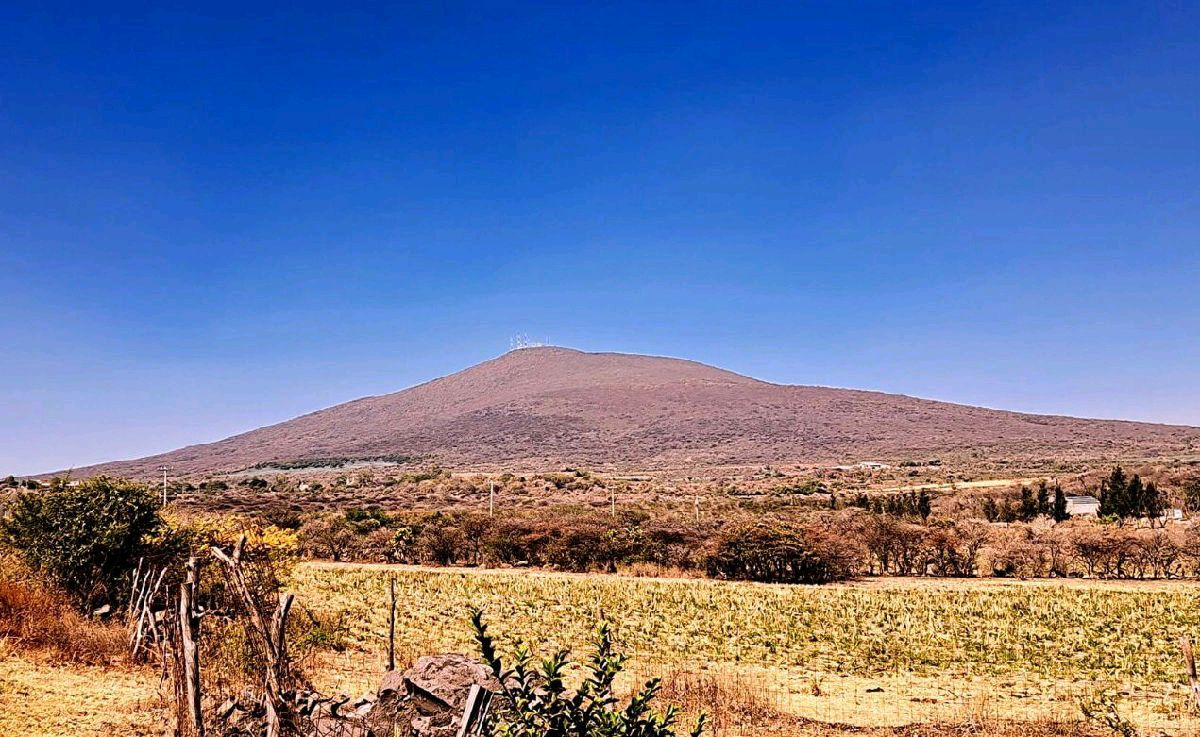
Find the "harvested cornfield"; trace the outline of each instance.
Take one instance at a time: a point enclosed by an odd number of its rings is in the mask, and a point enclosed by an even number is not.
[[[398,648],[412,652],[472,650],[466,611],[471,604],[483,605],[502,638],[532,642],[543,649],[584,646],[598,617],[610,619],[631,663],[633,677],[705,673],[757,695],[766,707],[798,716],[870,726],[998,716],[1078,720],[1082,706],[1113,703],[1122,715],[1143,726],[1174,732],[1197,726],[1178,646],[1179,636],[1200,632],[1200,600],[1191,584],[1116,585],[1074,581],[1062,583],[935,582],[916,580],[811,587],[505,571],[440,570],[310,564],[299,567],[292,584],[310,606],[343,615],[358,659],[383,652],[388,577],[395,576],[399,601]]]

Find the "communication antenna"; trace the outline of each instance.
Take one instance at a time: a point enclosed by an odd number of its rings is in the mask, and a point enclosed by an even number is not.
[[[165,508],[168,502],[167,479],[167,474],[170,469],[167,465],[161,465],[158,469],[162,474],[162,507]]]
[[[518,333],[510,338],[509,350],[519,350],[525,348],[543,347],[549,345],[548,339],[545,341],[536,341],[532,339],[525,333]]]

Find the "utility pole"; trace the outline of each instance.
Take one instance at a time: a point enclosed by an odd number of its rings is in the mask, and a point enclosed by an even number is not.
[[[698,526],[700,522],[700,495],[697,493],[694,498],[694,502],[695,520]]]
[[[165,510],[168,502],[167,479],[167,474],[169,467],[165,465],[161,465],[158,470],[162,471],[162,506]]]
[[[611,516],[615,519],[617,515],[616,512],[616,489],[613,485],[610,489],[611,511]]]
[[[489,516],[494,517],[495,511],[495,481],[489,481]]]

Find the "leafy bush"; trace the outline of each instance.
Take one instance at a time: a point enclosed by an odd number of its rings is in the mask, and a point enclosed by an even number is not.
[[[168,516],[169,530],[163,529],[156,537],[162,536],[166,540],[155,545],[180,549],[179,559],[189,555],[206,556],[213,545],[227,550],[237,544],[241,537],[246,536],[244,558],[270,570],[272,577],[281,580],[287,577],[301,550],[299,531],[260,520],[232,515],[195,515],[179,521]]]
[[[483,735],[493,737],[675,737],[673,726],[678,714],[676,707],[669,707],[660,715],[653,712],[650,705],[660,690],[659,679],[650,680],[622,709],[613,691],[613,681],[623,669],[626,658],[614,652],[611,633],[606,623],[600,624],[595,652],[583,667],[585,674],[582,684],[572,694],[567,691],[565,676],[571,665],[568,651],[561,649],[548,658],[536,663],[532,651],[523,642],[516,645],[511,669],[505,669],[484,623],[481,610],[475,608],[470,617],[482,657],[500,683],[502,692],[499,707],[490,713],[483,726]],[[703,715],[690,733],[691,737],[698,737],[703,733],[705,722]]]
[[[144,486],[130,481],[97,476],[74,486],[58,481],[45,492],[23,493],[15,499],[0,522],[0,537],[11,546],[31,569],[68,594],[79,606],[93,607],[105,603],[119,604],[122,587],[140,559],[156,552],[150,538],[162,527],[156,496]]]
[[[315,517],[304,523],[299,530],[299,542],[302,550],[310,555],[339,562],[356,544],[358,535],[353,525],[343,514],[327,513]]]
[[[823,583],[852,578],[861,561],[855,544],[837,534],[825,532],[815,528],[767,522],[737,528],[724,534],[718,541],[715,549],[705,560],[709,575],[725,578],[779,583]]]

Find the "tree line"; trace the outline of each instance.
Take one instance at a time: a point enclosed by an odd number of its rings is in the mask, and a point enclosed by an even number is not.
[[[723,578],[783,582],[825,582],[863,575],[1176,577],[1200,575],[1200,527],[1155,529],[1119,524],[1126,519],[1160,516],[1163,500],[1156,487],[1116,467],[1100,485],[1101,522],[1067,521],[1063,489],[1046,483],[1021,490],[1017,500],[984,500],[983,519],[938,517],[926,492],[831,500],[827,507],[790,511],[735,511],[701,520],[663,512],[624,510],[611,514],[587,508],[510,511],[493,517],[479,512],[390,512],[369,508],[310,514],[281,511],[242,521],[292,554],[332,560],[450,565],[535,566],[574,571],[679,572]],[[0,517],[0,539],[25,562],[88,607],[120,599],[126,574],[139,561],[171,561],[210,541],[213,527],[195,519],[167,524],[160,515],[158,495],[146,486],[126,480],[98,478],[73,486],[57,480],[49,488],[16,493]],[[1059,523],[1047,527],[1038,518]]]

